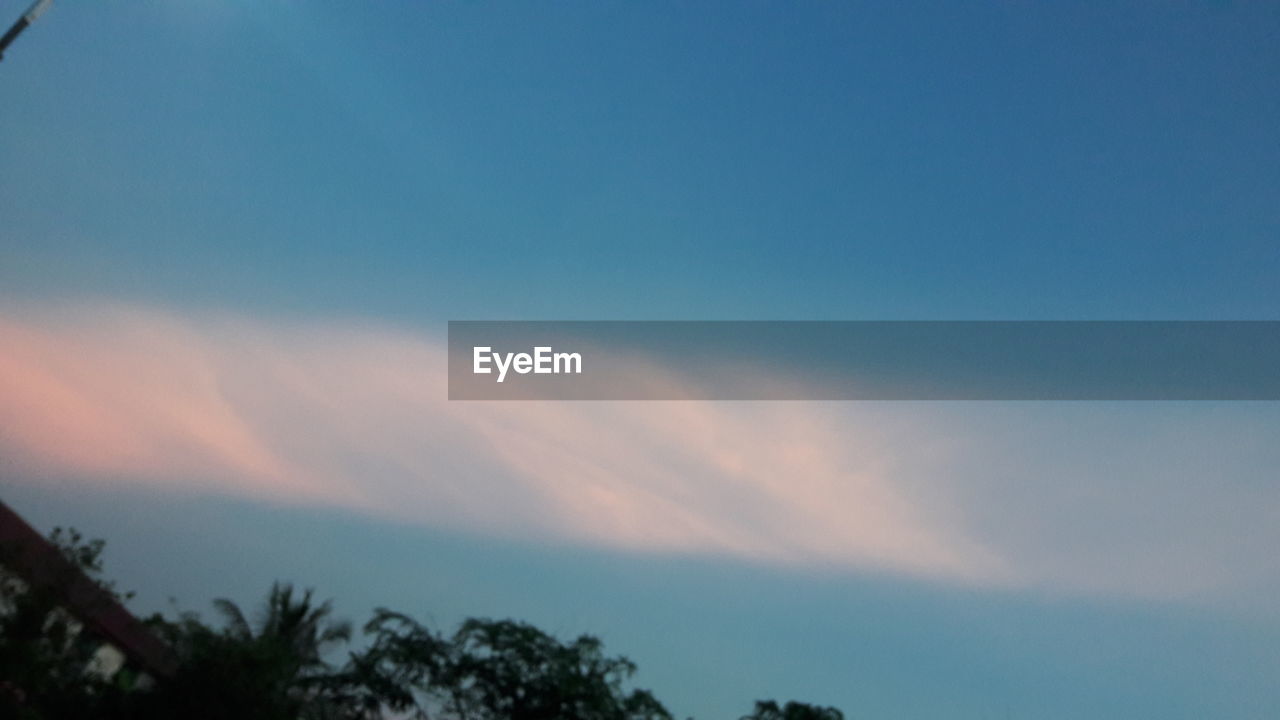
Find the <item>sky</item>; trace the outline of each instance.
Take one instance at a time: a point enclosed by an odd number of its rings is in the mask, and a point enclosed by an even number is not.
[[[107,569],[139,609],[205,609],[220,595],[252,607],[275,578],[312,586],[351,619],[385,604],[447,627],[469,615],[525,618],[565,637],[588,631],[641,666],[637,678],[681,717],[736,718],[765,696],[835,705],[854,718],[1258,718],[1280,713],[1280,483],[1280,408],[1270,402],[472,403],[446,400],[446,320],[1280,319],[1280,48],[1280,9],[1264,3],[615,3],[187,2],[58,3],[12,45],[0,73],[0,496],[42,530],[67,524],[108,540]]]

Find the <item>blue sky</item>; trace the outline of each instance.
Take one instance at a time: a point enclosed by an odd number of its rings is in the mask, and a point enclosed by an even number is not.
[[[223,593],[250,604],[276,576],[314,585],[354,617],[381,603],[451,622],[468,613],[523,616],[563,633],[591,631],[641,663],[641,676],[678,714],[735,718],[763,695],[838,704],[854,717],[1262,717],[1280,710],[1280,619],[1271,600],[1280,582],[1277,411],[1270,403],[789,405],[461,407],[444,402],[439,345],[447,319],[1276,319],[1280,314],[1280,48],[1280,10],[1262,3],[992,4],[230,3],[58,4],[12,46],[0,69],[0,444],[4,498],[42,527],[72,523],[111,541],[109,565],[148,610],[173,595],[194,608]]]
[[[1277,99],[1274,9],[1259,5],[1022,7],[1015,4],[787,8],[779,4],[638,7],[588,3],[550,7],[387,4],[356,10],[334,4],[192,4],[61,10],[16,45],[3,82],[16,101],[4,115],[8,245],[25,249],[6,265],[5,281],[32,293],[63,286],[225,306],[228,295],[243,304],[393,313],[407,318],[471,316],[802,317],[1271,317],[1275,312]]]

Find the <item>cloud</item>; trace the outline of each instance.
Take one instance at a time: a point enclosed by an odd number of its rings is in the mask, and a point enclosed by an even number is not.
[[[28,475],[71,475],[89,482],[149,483],[167,488],[230,493],[284,502],[333,505],[402,520],[531,540],[581,543],[642,551],[720,554],[778,563],[871,568],[964,581],[994,582],[1005,573],[998,559],[935,513],[925,512],[896,490],[874,448],[875,431],[801,403],[451,403],[446,400],[445,351],[442,340],[365,322],[285,323],[230,316],[182,316],[149,308],[110,306],[41,313],[37,318],[0,320],[0,445]],[[659,368],[642,369],[653,382],[676,382]]]
[[[529,542],[571,544],[656,553],[715,555],[808,568],[896,573],[929,580],[997,588],[1182,599],[1267,598],[1280,588],[1280,491],[1273,478],[1280,461],[1280,412],[1274,403],[1152,403],[448,402],[443,338],[365,321],[287,321],[109,305],[0,313],[0,454],[15,479],[70,478],[86,483],[140,483],[179,492],[232,494],[273,502],[344,508],[377,517]],[[677,374],[622,357],[646,383],[680,383]]]

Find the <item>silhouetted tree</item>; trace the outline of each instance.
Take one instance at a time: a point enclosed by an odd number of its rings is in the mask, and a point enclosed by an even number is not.
[[[100,643],[82,634],[78,622],[59,607],[55,598],[0,567],[0,719],[60,720],[64,718],[224,720],[373,720],[416,717],[425,720],[671,720],[671,715],[649,691],[624,687],[637,669],[628,658],[607,656],[599,639],[586,634],[566,643],[527,623],[512,620],[466,619],[452,635],[443,635],[402,614],[379,608],[363,629],[370,643],[336,667],[325,658],[351,638],[351,625],[333,620],[330,602],[316,603],[310,590],[298,594],[290,584],[273,584],[257,622],[251,622],[237,605],[223,598],[213,602],[224,622],[212,627],[194,613],[181,613],[173,620],[154,615],[147,623],[173,649],[177,671],[147,686],[127,669],[108,677],[87,671]],[[51,536],[65,558],[118,599],[108,583],[100,583],[102,541],[85,541],[78,533],[57,531]],[[744,720],[843,720],[839,710],[792,702],[760,701]]]
[[[0,631],[0,717],[41,719],[76,718],[105,713],[131,683],[133,676],[126,672],[113,682],[90,671],[94,658],[103,643],[82,632],[82,624],[62,607],[52,587],[33,587],[7,567],[15,559],[7,556],[23,551],[16,547],[0,547]],[[76,570],[82,572],[116,599],[124,599],[110,584],[101,580],[103,540],[85,540],[78,531],[55,528],[49,539]]]
[[[311,590],[298,596],[291,585],[276,583],[272,588],[255,631],[239,607],[225,598],[214,601],[226,624],[222,629],[211,628],[192,613],[184,614],[177,622],[161,624],[162,632],[178,653],[179,667],[175,676],[162,684],[152,698],[152,705],[175,717],[196,718],[246,718],[279,719],[345,717],[345,705],[335,679],[340,676],[324,658],[325,651],[351,638],[350,624],[330,621],[331,603],[315,604]]]
[[[843,720],[843,713],[834,707],[821,707],[805,703],[790,701],[780,708],[776,701],[756,701],[754,712],[742,718],[742,720]]]
[[[601,641],[586,634],[567,644],[528,624],[510,620],[471,619],[464,622],[453,636],[447,639],[399,613],[379,609],[365,630],[374,637],[370,649],[352,663],[377,680],[371,686],[382,688],[389,707],[461,720],[670,720],[670,714],[647,690],[624,691],[622,685],[635,671],[635,665],[625,658],[605,656]]]

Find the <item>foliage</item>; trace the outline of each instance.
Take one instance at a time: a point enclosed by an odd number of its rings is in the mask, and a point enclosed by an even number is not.
[[[0,621],[0,716],[26,718],[79,718],[90,708],[100,711],[116,702],[130,679],[125,675],[115,684],[87,671],[99,648],[99,643],[84,633],[79,622],[62,608],[48,588],[31,586],[8,568],[19,548],[0,548]],[[55,528],[49,539],[70,563],[118,599],[126,599],[101,580],[101,555],[105,544],[100,540],[86,541],[78,531]]]
[[[670,720],[670,713],[646,690],[625,691],[621,685],[635,673],[636,666],[628,659],[606,657],[601,641],[586,634],[567,644],[526,623],[509,620],[469,619],[448,640],[401,614],[381,609],[365,628],[374,638],[371,648],[353,663],[379,680],[377,687],[394,689],[383,697],[394,710],[414,709],[420,715],[468,720]]]
[[[333,620],[330,602],[316,602],[311,589],[299,593],[289,584],[273,584],[255,623],[229,599],[213,601],[222,623],[212,626],[190,611],[170,619],[154,615],[146,624],[175,651],[177,672],[145,684],[127,667],[108,678],[87,671],[99,644],[48,594],[0,568],[0,717],[39,720],[78,718],[290,720],[375,720],[412,717],[434,720],[672,720],[669,712],[649,691],[625,687],[637,668],[628,658],[607,656],[600,640],[586,634],[566,643],[529,624],[513,620],[468,619],[447,637],[404,614],[380,608],[363,628],[368,643],[337,666],[329,660],[353,636],[349,623]],[[100,579],[103,542],[84,540],[77,532],[56,530],[51,539],[67,559],[116,598],[126,600]],[[760,701],[744,720],[843,720],[839,710],[792,702]]]
[[[271,588],[258,627],[254,629],[238,606],[226,599],[215,600],[215,606],[224,617],[225,626],[219,630],[204,624],[194,612],[182,615],[177,622],[152,621],[160,635],[173,647],[179,659],[177,674],[161,683],[148,701],[149,707],[162,707],[169,716],[198,719],[230,717],[276,719],[329,717],[328,689],[335,670],[322,659],[326,649],[350,639],[351,629],[347,623],[330,621],[330,603],[315,604],[311,590],[297,596],[292,586],[277,583]]]
[[[823,707],[797,702],[788,702],[780,708],[776,701],[757,701],[753,713],[741,720],[843,720],[843,713],[834,707]]]

